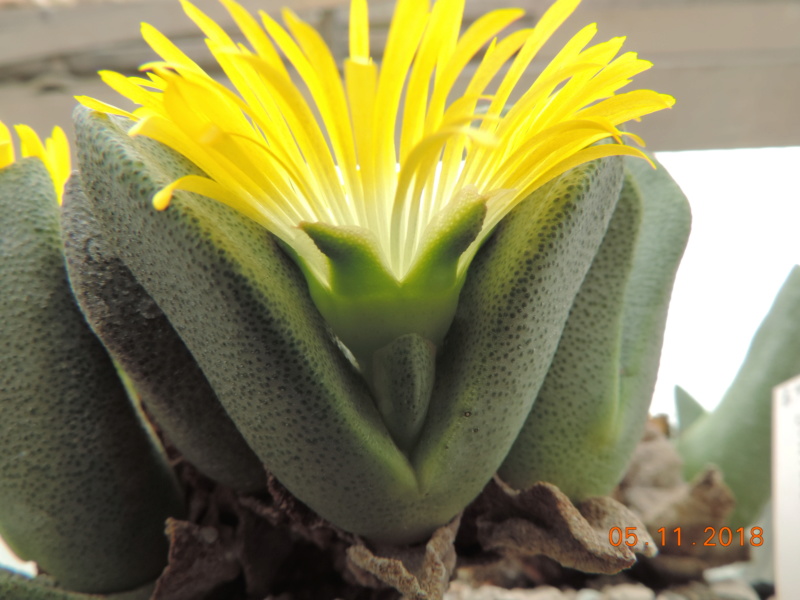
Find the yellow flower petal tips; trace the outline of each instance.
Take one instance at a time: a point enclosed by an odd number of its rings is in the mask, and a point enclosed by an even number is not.
[[[63,130],[59,126],[54,127],[50,137],[43,143],[33,129],[26,125],[16,125],[14,128],[20,140],[21,158],[36,157],[42,160],[53,181],[59,205],[61,204],[64,188],[71,172],[71,161],[69,143]],[[0,120],[0,169],[5,167],[15,162],[16,157],[11,130]]]
[[[79,100],[90,108],[135,119],[130,134],[149,136],[188,157],[207,175],[181,177],[155,195],[154,206],[165,210],[174,194],[186,189],[223,202],[260,223],[283,242],[305,273],[314,301],[335,332],[368,371],[372,353],[404,334],[417,333],[439,345],[448,330],[471,259],[502,218],[536,189],[583,162],[612,155],[644,156],[640,150],[624,144],[623,123],[673,105],[673,97],[647,90],[621,91],[635,75],[652,66],[631,52],[619,54],[623,37],[591,45],[597,27],[590,25],[577,32],[530,86],[521,80],[540,49],[577,7],[579,0],[557,0],[532,29],[505,31],[524,14],[516,9],[495,10],[478,19],[461,34],[464,0],[398,0],[380,65],[371,58],[367,0],[352,0],[350,15],[350,48],[341,70],[320,34],[286,9],[282,26],[263,12],[258,20],[232,0],[221,0],[248,42],[239,45],[212,20],[186,0],[184,10],[207,37],[207,44],[236,91],[216,82],[154,27],[143,23],[142,35],[161,59],[143,66],[147,77],[127,77],[107,71],[101,74],[106,83],[139,106],[131,113],[83,96]],[[477,65],[462,94],[455,94],[456,83],[472,60]],[[296,84],[289,67],[296,71],[303,86]],[[515,90],[519,99],[509,108],[509,99]]]

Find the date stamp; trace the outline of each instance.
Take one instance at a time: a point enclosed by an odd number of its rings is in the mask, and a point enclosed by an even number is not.
[[[661,546],[674,545],[679,547],[683,545],[721,546],[725,547],[733,545],[755,547],[763,545],[764,541],[764,535],[763,528],[755,526],[748,528],[741,527],[734,529],[727,527],[706,527],[702,536],[697,539],[690,539],[682,535],[682,528],[678,527],[669,532],[664,526],[657,530],[658,536],[654,536],[655,543]],[[640,537],[636,527],[610,527],[608,536],[610,545],[617,547],[623,545],[633,547],[639,545]],[[644,541],[644,547],[648,546],[650,542]]]

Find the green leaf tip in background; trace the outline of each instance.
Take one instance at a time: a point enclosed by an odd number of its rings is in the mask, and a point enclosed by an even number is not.
[[[675,386],[675,401],[678,426],[680,431],[684,431],[689,428],[692,424],[707,413],[703,406],[681,386]]]
[[[681,435],[677,442],[677,448],[684,461],[684,474],[689,480],[711,463],[717,466],[736,497],[736,507],[729,520],[729,526],[733,528],[751,526],[771,494],[771,424],[772,388],[800,374],[800,267],[795,265],[778,293],[773,304],[755,334],[739,371],[715,410],[696,419]]]
[[[642,160],[625,159],[627,177],[605,239],[577,295],[549,372],[527,421],[499,473],[513,488],[524,489],[539,481],[554,483],[575,502],[610,493],[624,474],[631,455],[642,434],[654,388],[669,300],[676,271],[688,238],[691,218],[685,197],[663,168],[653,169]]]
[[[62,235],[69,279],[79,305],[90,324],[118,365],[122,367],[147,410],[167,437],[187,460],[212,479],[238,490],[255,491],[266,487],[266,474],[261,464],[225,412],[193,358],[158,306],[147,294],[107,242],[89,208],[78,178],[73,177],[67,186],[61,213]]]
[[[62,257],[57,205],[52,182],[42,162],[31,157],[0,170],[0,359],[3,365],[0,396],[0,534],[22,559],[33,559],[65,588],[89,592],[113,592],[135,588],[155,579],[166,564],[167,544],[163,531],[165,518],[183,514],[182,497],[169,465],[128,398],[109,357],[84,320],[70,291]]]
[[[152,195],[176,177],[199,171],[184,159],[150,139],[127,136],[129,121],[80,109],[76,114],[81,179],[89,207],[109,244],[181,337],[226,411],[258,458],[294,495],[336,526],[374,540],[398,543],[418,542],[456,515],[476,497],[497,470],[516,437],[551,362],[571,304],[602,241],[623,181],[622,158],[605,159],[584,165],[541,188],[503,221],[475,258],[468,272],[453,324],[439,351],[433,384],[430,371],[433,356],[425,336],[390,341],[378,354],[379,381],[410,378],[414,389],[397,413],[382,405],[380,384],[378,398],[344,354],[313,302],[301,271],[262,227],[215,201],[180,191],[163,213],[152,209]],[[402,428],[387,421],[410,419]]]

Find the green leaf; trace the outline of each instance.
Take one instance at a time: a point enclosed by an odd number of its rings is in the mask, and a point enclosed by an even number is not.
[[[66,189],[61,214],[62,235],[69,279],[77,300],[89,323],[115,361],[123,370],[149,413],[184,457],[206,475],[219,482],[242,491],[256,491],[266,487],[266,474],[263,467],[223,409],[193,357],[153,299],[149,296],[109,245],[90,209],[78,179],[73,177]]]
[[[675,386],[675,400],[679,431],[686,431],[692,424],[707,413],[703,406],[696,401],[685,389],[679,386]]]
[[[155,579],[166,564],[167,544],[163,531],[166,518],[183,514],[181,495],[168,464],[131,403],[106,352],[86,324],[72,296],[64,269],[55,192],[47,171],[39,159],[27,159],[0,170],[0,363],[3,367],[0,406],[0,534],[20,557],[36,561],[64,587],[80,591],[111,592],[133,588]]]
[[[476,495],[500,466],[518,435],[549,368],[568,315],[568,311],[605,234],[622,182],[622,160],[613,158],[584,165],[541,188],[503,220],[470,266],[454,323],[442,349],[429,415],[413,457],[420,474],[421,486],[432,502],[450,505],[453,514],[458,511],[457,497],[462,505]]]
[[[434,381],[436,348],[433,343],[415,334],[409,334],[401,337],[374,353],[371,371],[376,403],[395,441],[404,452],[410,453],[422,428],[427,413]]]
[[[521,433],[499,473],[511,485],[524,490],[538,481],[552,482],[574,500],[580,501],[592,496],[609,494],[623,475],[633,449],[641,437],[655,383],[664,326],[672,283],[688,237],[690,219],[686,200],[662,167],[655,173],[644,161],[626,160],[628,175],[606,236],[576,298],[546,380]]]
[[[419,377],[407,406],[395,413],[372,395],[363,377],[347,360],[313,302],[301,271],[263,228],[215,201],[179,192],[166,212],[153,211],[150,200],[156,191],[179,176],[198,172],[189,162],[151,140],[127,137],[127,121],[82,111],[77,114],[78,146],[84,189],[103,232],[131,273],[160,307],[191,352],[232,420],[261,460],[295,496],[339,527],[375,540],[403,543],[420,541],[465,508],[492,477],[513,442],[551,360],[572,301],[604,235],[622,180],[621,159],[608,159],[580,168],[536,193],[503,222],[469,268],[457,314],[437,364],[435,389],[416,443],[417,417],[407,430],[386,424],[402,414],[422,414],[427,383],[420,354],[412,361]],[[422,347],[417,339],[400,353]],[[507,356],[524,345],[523,356]],[[380,378],[397,376],[388,369]]]

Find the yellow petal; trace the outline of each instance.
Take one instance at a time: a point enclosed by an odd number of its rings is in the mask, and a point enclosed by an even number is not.
[[[45,163],[46,157],[45,149],[39,137],[32,128],[26,125],[16,125],[14,128],[20,140],[21,148],[21,155],[23,158],[28,157],[35,157],[40,158]]]
[[[396,156],[394,138],[395,125],[404,83],[430,17],[428,0],[398,0],[390,27],[387,42],[381,67],[375,100],[376,106],[380,108],[380,114],[376,113],[373,128],[375,140],[376,167],[376,176],[386,187],[393,188],[396,180],[395,175]],[[383,206],[389,206],[392,194],[381,194],[377,201]]]
[[[235,48],[235,44],[225,30],[188,0],[180,0],[185,13],[209,39],[220,45],[224,45]]]
[[[15,154],[10,131],[6,125],[0,120],[0,169],[13,163],[15,159]]]
[[[465,0],[397,0],[380,64],[371,60],[368,0],[351,0],[349,51],[341,76],[336,60],[320,34],[289,11],[283,11],[284,26],[260,11],[260,22],[235,0],[220,0],[248,42],[244,45],[188,0],[182,0],[185,11],[207,38],[206,43],[231,85],[214,82],[198,65],[151,25],[142,25],[142,35],[161,58],[143,66],[148,78],[102,73],[107,84],[139,106],[131,113],[91,99],[79,99],[93,109],[134,118],[131,135],[147,135],[177,150],[203,170],[208,177],[183,179],[157,196],[164,206],[176,189],[193,190],[235,207],[280,236],[297,253],[299,261],[319,276],[326,271],[319,255],[305,256],[313,243],[295,227],[301,221],[370,230],[397,278],[413,263],[425,230],[465,188],[474,188],[487,202],[487,216],[480,238],[465,255],[465,263],[498,220],[534,189],[566,169],[604,153],[642,156],[641,152],[620,143],[625,137],[641,143],[641,139],[618,130],[621,124],[672,105],[672,97],[645,90],[619,93],[637,75],[651,66],[632,52],[620,54],[624,37],[592,44],[597,28],[592,24],[575,33],[531,85],[520,85],[535,56],[577,6],[580,0],[557,0],[533,28],[506,32],[522,11],[498,10],[479,18],[461,35],[460,29]],[[463,94],[453,94],[455,83],[476,56],[481,56]],[[518,100],[510,109],[506,105],[516,87]],[[293,67],[305,89],[301,90],[288,68]],[[0,157],[11,152],[0,140]],[[593,145],[609,138],[616,143]]]
[[[258,24],[257,20],[245,9],[239,4],[233,0],[220,0],[225,7],[257,54],[263,59],[267,61],[274,66],[281,63],[280,59],[271,42],[268,37]]]
[[[370,58],[369,39],[369,29],[368,6],[366,0],[352,0],[350,8],[350,19],[349,42],[350,59],[355,62],[362,63],[369,62]]]
[[[61,204],[65,184],[70,175],[71,161],[69,145],[63,130],[59,127],[54,127],[51,136],[43,143],[33,129],[26,125],[22,124],[13,126],[20,141],[22,158],[35,157],[42,161],[51,178],[58,203]],[[0,121],[0,168],[4,168],[15,161],[15,153],[11,131],[4,123]]]
[[[581,0],[557,0],[544,14],[537,23],[530,38],[517,55],[498,89],[489,111],[492,114],[499,114],[508,101],[511,92],[540,49],[550,38],[565,20],[572,14]]]
[[[335,160],[344,179],[345,186],[349,188],[356,187],[358,179],[356,171],[356,155],[346,96],[334,58],[321,36],[311,27],[300,20],[290,11],[285,11],[285,20],[289,29],[296,39],[299,47],[313,70],[314,87],[303,76],[311,91],[321,116],[324,127],[329,136]],[[356,218],[351,204],[347,204],[351,211],[351,218]]]
[[[59,206],[62,202],[64,188],[71,174],[71,159],[69,145],[66,135],[61,127],[55,126],[52,131],[51,137],[46,140],[45,145],[45,153],[47,157],[46,163],[53,179],[57,195]]]
[[[146,43],[165,61],[181,71],[188,70],[204,73],[202,69],[156,28],[146,23],[141,23],[141,34]]]
[[[473,23],[461,38],[448,61],[441,66],[441,70],[437,69],[437,74],[441,72],[441,77],[437,80],[430,106],[428,118],[426,122],[426,131],[431,131],[437,127],[444,109],[444,105],[458,77],[470,61],[484,45],[496,35],[522,16],[525,12],[515,9],[495,10],[480,18]]]

